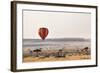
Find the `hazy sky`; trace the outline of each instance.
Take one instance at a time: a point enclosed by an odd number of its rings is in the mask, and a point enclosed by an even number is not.
[[[90,37],[91,33],[91,14],[87,13],[77,13],[61,12],[52,12],[36,11],[23,11],[23,38],[32,39],[40,39],[39,35],[38,34],[38,30],[40,27],[44,27],[48,28],[49,32],[49,33],[47,37],[48,38],[71,38],[69,37],[74,38],[79,37],[86,38],[90,38],[91,36]]]

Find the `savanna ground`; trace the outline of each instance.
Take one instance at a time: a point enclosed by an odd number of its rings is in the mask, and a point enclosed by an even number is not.
[[[55,56],[57,55],[49,56],[47,57],[46,55],[42,56],[40,56],[44,54],[42,54],[39,56],[33,56],[35,55],[32,56],[24,54],[23,57],[23,62],[27,63],[28,62],[39,62],[52,61],[63,61],[76,60],[86,60],[91,59],[90,49],[87,50],[89,51],[84,51],[84,48],[82,52],[80,49],[77,53],[77,50],[75,50],[72,52],[68,53],[68,49],[66,49],[61,51],[59,52],[61,53],[65,53],[65,55],[60,57]],[[51,51],[55,53],[57,53],[58,50],[54,50],[56,51],[52,50],[48,50],[47,52],[47,50],[43,51],[42,49],[42,53],[50,53]],[[66,53],[64,52],[67,51]],[[70,51],[70,50],[69,49],[69,51]],[[80,51],[80,52],[79,53],[79,51]],[[34,53],[34,52],[33,51],[33,53]],[[37,54],[37,53],[36,52],[36,54]]]
[[[59,61],[72,60],[85,60],[86,58],[86,60],[91,58],[90,55],[80,55],[82,56],[76,55],[77,56],[71,55],[73,56],[60,57],[61,58],[49,57],[44,58],[38,57],[27,57],[23,59],[23,62],[36,62],[49,61]]]

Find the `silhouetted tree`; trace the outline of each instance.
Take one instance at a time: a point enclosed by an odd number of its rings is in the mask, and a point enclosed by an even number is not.
[[[37,53],[36,56],[37,57],[39,57],[39,53],[43,50],[41,50],[43,48],[37,49],[36,49],[32,51]]]

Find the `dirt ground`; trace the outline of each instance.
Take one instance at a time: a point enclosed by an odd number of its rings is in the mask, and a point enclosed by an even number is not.
[[[30,62],[39,62],[52,61],[66,61],[69,60],[67,61],[72,60],[84,60],[91,59],[91,56],[89,55],[70,55],[72,56],[67,55],[64,57],[27,57],[23,58],[23,62],[27,62],[25,63]]]

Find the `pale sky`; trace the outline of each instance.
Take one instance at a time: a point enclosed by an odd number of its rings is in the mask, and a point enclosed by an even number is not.
[[[40,27],[44,27],[48,28],[49,32],[48,36],[46,37],[49,38],[80,38],[78,37],[83,38],[90,38],[91,36],[91,14],[87,13],[74,13],[64,12],[66,13],[62,12],[52,12],[36,11],[23,11],[23,38],[26,39],[40,39],[39,35],[38,34],[38,30]]]

